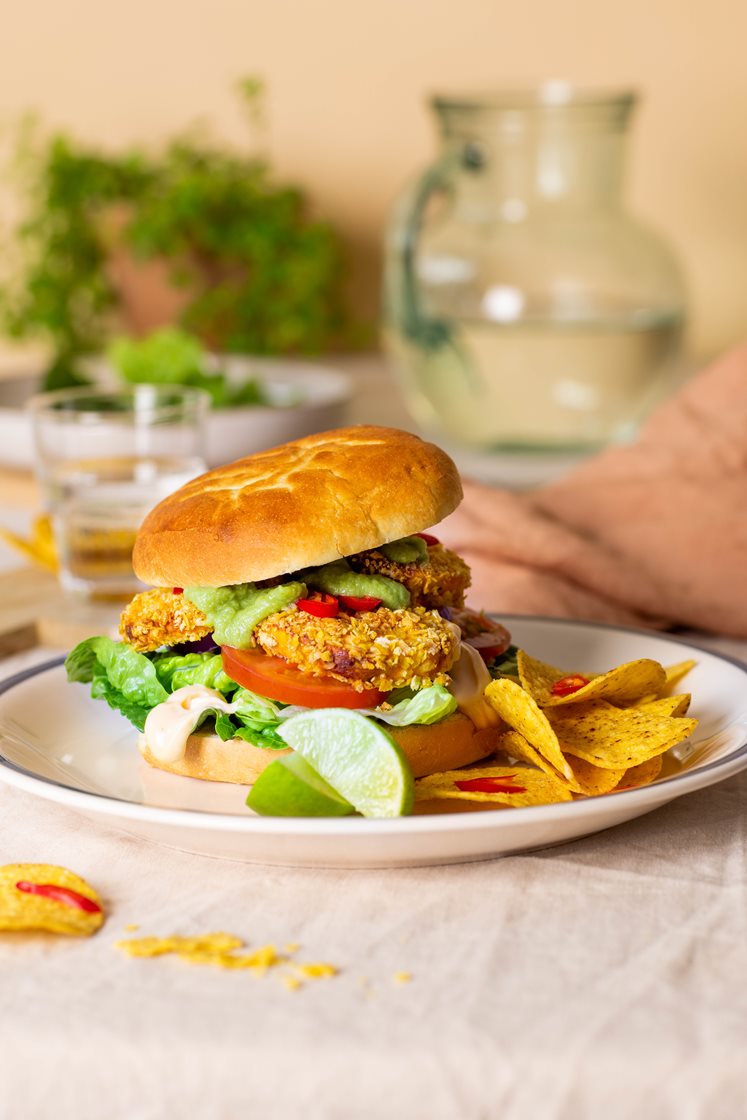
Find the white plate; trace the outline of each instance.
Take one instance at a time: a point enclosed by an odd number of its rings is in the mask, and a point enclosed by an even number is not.
[[[346,422],[348,403],[352,393],[352,383],[347,374],[308,362],[282,359],[229,357],[221,363],[228,376],[236,382],[257,373],[263,381],[272,405],[212,410],[207,418],[205,461],[212,467],[308,434],[341,426]],[[26,402],[38,389],[39,379],[26,373],[0,381],[0,465],[29,470],[35,464],[30,415],[25,409]],[[104,363],[91,363],[88,372],[103,384],[119,384]]]
[[[615,826],[653,810],[675,798],[727,778],[747,767],[747,666],[667,636],[572,621],[517,618],[507,620],[517,644],[550,663],[600,670],[644,656],[669,664],[692,656],[699,662],[685,683],[693,695],[692,712],[701,722],[687,746],[687,764],[667,778],[640,789],[549,806],[418,816],[392,820],[259,818],[244,807],[244,788],[178,777],[149,768],[137,753],[134,732],[122,717],[88,695],[88,687],[68,684],[59,661],[26,671],[0,685],[0,780],[142,837],[185,850],[242,861],[295,866],[344,867],[412,866],[483,859],[563,842]]]

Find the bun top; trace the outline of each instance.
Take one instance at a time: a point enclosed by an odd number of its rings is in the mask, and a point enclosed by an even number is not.
[[[263,580],[306,567],[321,565],[429,528],[454,510],[463,498],[457,467],[444,451],[408,432],[382,427],[358,426],[318,433],[222,466],[189,482],[154,507],[140,527],[133,554],[133,567],[140,580],[155,586],[220,586]]]

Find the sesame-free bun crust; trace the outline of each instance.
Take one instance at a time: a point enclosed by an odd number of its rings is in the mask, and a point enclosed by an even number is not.
[[[189,736],[183,758],[173,763],[164,763],[155,758],[146,745],[144,736],[140,735],[138,741],[139,750],[146,762],[152,766],[180,776],[238,784],[252,784],[265,767],[280,756],[291,753],[290,748],[273,750],[259,748],[239,739],[223,741],[215,734],[197,732]]]
[[[458,712],[433,725],[415,725],[399,728],[386,728],[405,754],[416,778],[437,772],[459,768],[482,759],[495,751],[500,730],[495,728],[476,731],[472,721],[464,714]],[[221,741],[216,734],[196,732],[189,737],[184,757],[176,763],[163,763],[156,759],[145,745],[144,736],[139,737],[139,750],[150,765],[178,775],[206,780],[250,785],[271,762],[291,751],[261,749],[239,739]]]
[[[133,565],[138,578],[154,586],[221,586],[262,580],[310,566],[318,566],[432,527],[456,508],[463,494],[455,463],[442,450],[408,432],[375,426],[359,426],[319,433],[219,467],[187,483],[150,511],[140,529],[133,553]]]

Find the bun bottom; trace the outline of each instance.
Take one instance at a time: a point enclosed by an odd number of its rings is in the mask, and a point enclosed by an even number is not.
[[[477,731],[471,720],[458,711],[432,726],[412,725],[401,728],[386,728],[406,755],[415,778],[471,764],[495,752],[499,728],[493,728]],[[239,739],[223,741],[215,734],[197,732],[189,737],[184,757],[175,763],[163,763],[152,755],[141,734],[138,744],[142,757],[153,767],[182,776],[211,781],[250,785],[271,762],[292,751],[261,749]]]

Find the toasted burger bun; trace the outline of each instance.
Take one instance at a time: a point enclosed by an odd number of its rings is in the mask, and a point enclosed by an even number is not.
[[[457,712],[436,724],[428,726],[414,725],[402,728],[386,728],[406,755],[416,778],[441,771],[459,768],[484,758],[495,750],[500,728],[477,731],[467,715]],[[238,739],[222,741],[214,734],[197,732],[189,737],[184,757],[176,763],[164,763],[155,758],[146,746],[142,734],[139,739],[139,749],[144,759],[152,766],[178,775],[206,780],[250,785],[271,762],[290,751],[261,749]]]
[[[220,586],[263,580],[309,566],[318,566],[429,528],[454,510],[463,496],[456,465],[441,449],[408,432],[381,427],[360,426],[319,433],[212,470],[175,491],[151,511],[140,528],[133,554],[134,571],[143,582],[156,586]]]

